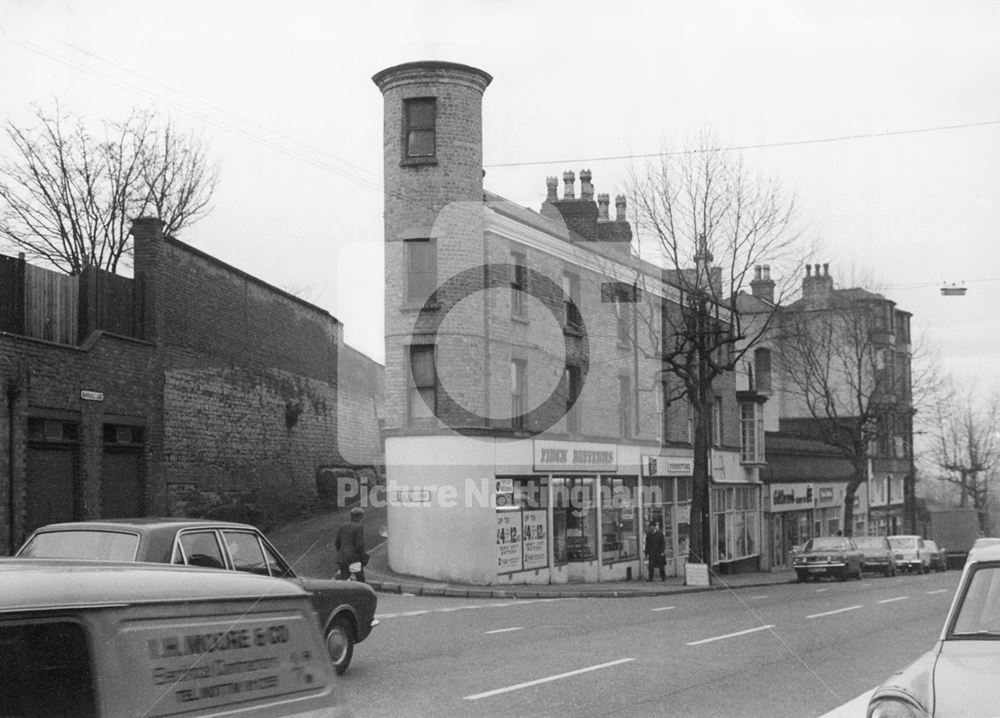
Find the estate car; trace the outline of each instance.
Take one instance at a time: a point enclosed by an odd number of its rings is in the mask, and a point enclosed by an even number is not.
[[[848,577],[862,578],[863,555],[851,538],[830,536],[828,537],[815,537],[806,542],[801,552],[793,557],[793,565],[799,582],[803,582],[810,578],[818,578],[824,576],[835,577],[845,581]]]
[[[173,564],[238,571],[288,579],[308,591],[320,620],[328,652],[338,674],[342,674],[350,664],[355,644],[364,640],[378,622],[374,617],[378,597],[370,586],[360,582],[298,577],[287,562],[259,530],[251,525],[213,520],[137,518],[132,519],[88,521],[53,524],[36,529],[15,555],[20,558],[38,558],[134,561]]]

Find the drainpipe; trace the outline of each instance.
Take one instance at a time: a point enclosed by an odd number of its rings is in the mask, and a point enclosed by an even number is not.
[[[10,379],[7,383],[6,394],[8,409],[8,509],[9,535],[9,553],[12,555],[16,547],[15,516],[15,503],[14,480],[15,475],[14,458],[14,440],[15,434],[14,427],[15,409],[14,402],[21,395],[14,380]]]

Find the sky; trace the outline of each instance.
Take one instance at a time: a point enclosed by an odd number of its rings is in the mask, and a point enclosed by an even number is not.
[[[344,322],[347,343],[382,361],[382,98],[370,77],[388,66],[418,60],[447,60],[482,68],[495,78],[484,96],[484,159],[487,189],[536,210],[544,200],[546,176],[591,169],[596,193],[622,194],[628,173],[708,129],[756,170],[795,195],[802,225],[823,247],[814,261],[828,263],[836,285],[860,275],[913,316],[913,337],[940,355],[944,369],[964,387],[987,393],[1000,387],[1000,42],[1000,3],[967,1],[816,2],[808,0],[651,2],[391,1],[366,4],[330,1],[0,0],[0,121],[29,124],[33,103],[61,106],[96,121],[125,118],[133,107],[149,109],[202,136],[221,172],[210,215],[177,237],[258,278],[301,296]],[[941,296],[941,286],[966,286],[965,297]]]

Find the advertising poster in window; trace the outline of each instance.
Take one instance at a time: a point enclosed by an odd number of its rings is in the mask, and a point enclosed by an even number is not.
[[[522,550],[522,538],[521,511],[502,511],[497,513],[497,539],[498,573],[507,573],[519,571],[523,569]]]
[[[523,543],[523,569],[545,568],[548,564],[547,555],[547,541],[548,537],[547,524],[547,512],[542,510],[524,511],[522,515]]]

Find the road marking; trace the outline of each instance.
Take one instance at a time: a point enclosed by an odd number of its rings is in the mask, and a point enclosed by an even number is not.
[[[770,596],[764,595],[759,595],[757,596],[753,596],[748,600],[763,600],[768,598]]]
[[[485,692],[464,697],[465,700],[477,700],[538,685],[549,682],[626,663],[636,660],[633,658],[624,658],[618,660],[563,673]]]
[[[931,595],[938,594],[948,592],[951,590],[949,589],[940,589],[936,590],[933,590],[925,592],[929,595]]]
[[[810,619],[838,614],[855,610],[862,608],[862,605],[856,605],[854,606],[848,607],[827,612],[809,615],[804,618]]]
[[[437,613],[451,613],[456,611],[517,606],[535,603],[560,601],[569,599],[556,598],[554,599],[528,599],[482,604],[472,604],[402,612],[381,614],[377,614],[376,618],[381,619],[385,619],[416,616]]]
[[[676,608],[675,606],[668,606],[664,607],[661,607],[650,609],[655,612],[662,611],[672,610]]]
[[[893,598],[881,600],[878,601],[879,604],[885,604],[903,600],[908,600],[909,596],[902,596]]]
[[[830,589],[826,588],[819,588],[815,590],[817,591],[815,592],[824,592]]]
[[[524,628],[522,627],[508,627],[510,628],[497,629],[485,632],[486,635],[503,633],[521,630]]]
[[[729,638],[736,637],[774,628],[774,624],[770,624],[746,630],[691,642],[687,643],[688,646],[695,646]]]

